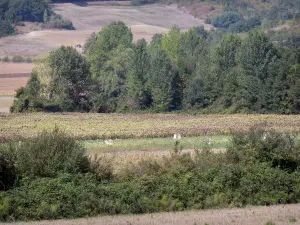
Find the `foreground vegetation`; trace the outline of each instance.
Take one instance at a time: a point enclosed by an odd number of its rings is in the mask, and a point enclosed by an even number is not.
[[[54,114],[46,113],[34,113],[30,114],[0,114],[0,137],[1,141],[10,140],[17,138],[31,138],[44,130],[52,130],[56,125],[64,129],[78,140],[84,140],[126,138],[167,137],[173,137],[174,133],[180,133],[183,137],[188,136],[194,136],[210,134],[230,134],[239,131],[246,131],[252,126],[259,123],[266,123],[269,129],[274,129],[278,131],[283,131],[300,132],[300,116],[296,115],[291,116],[277,115],[202,115],[176,114],[102,114],[64,113],[58,113]]]
[[[212,154],[209,148],[205,148],[201,151],[195,150],[194,154],[180,154],[178,147],[179,143],[176,141],[170,156],[164,156],[159,159],[133,161],[123,165],[122,170],[115,170],[115,165],[101,157],[86,157],[83,147],[65,133],[56,129],[50,132],[44,132],[31,141],[20,142],[0,145],[0,177],[1,181],[0,204],[0,220],[4,221],[70,218],[92,216],[102,214],[113,214],[144,213],[166,211],[178,211],[188,209],[201,209],[225,207],[242,207],[248,205],[268,205],[300,202],[299,176],[300,156],[300,147],[293,134],[268,131],[258,128],[253,128],[247,133],[234,134],[226,153]]]

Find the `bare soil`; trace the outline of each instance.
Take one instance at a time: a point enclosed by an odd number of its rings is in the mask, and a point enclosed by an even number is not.
[[[54,5],[54,11],[62,16],[71,20],[76,29],[75,31],[61,30],[40,30],[39,26],[32,24],[28,24],[23,28],[19,28],[25,34],[20,34],[15,36],[5,37],[0,39],[0,57],[7,56],[20,55],[26,57],[35,57],[64,45],[74,46],[78,44],[83,45],[85,41],[91,33],[100,31],[105,26],[114,21],[122,20],[132,29],[134,41],[144,37],[149,42],[155,33],[166,33],[173,25],[177,25],[183,30],[196,26],[204,25],[208,30],[212,25],[206,25],[203,19],[196,18],[187,11],[187,12],[178,8],[177,5],[161,5],[159,4],[136,7],[137,6],[115,6],[107,5],[94,2],[95,3],[89,3],[85,6],[68,3]],[[31,26],[32,32],[26,33],[28,26]]]
[[[34,65],[33,63],[1,63],[0,61],[0,75],[5,74],[26,74],[31,73],[32,69],[33,69]]]
[[[206,224],[213,225],[264,225],[269,222],[273,224],[279,225],[300,224],[300,207],[299,203],[294,205],[285,205],[257,207],[238,208],[215,210],[192,211],[150,214],[126,216],[107,216],[92,218],[88,218],[73,220],[42,221],[36,222],[32,222],[12,223],[16,225],[91,225],[129,225],[127,224],[136,225],[136,224],[143,225],[188,225],[202,225]],[[5,225],[13,225],[11,224],[7,223]]]
[[[25,87],[28,80],[31,72],[34,66],[34,64],[30,63],[0,63],[0,95],[14,95],[16,90],[21,87]],[[6,97],[4,101],[2,96],[0,96],[0,112],[6,112],[10,106],[10,104],[8,107],[8,102]],[[11,99],[9,102],[12,103]]]

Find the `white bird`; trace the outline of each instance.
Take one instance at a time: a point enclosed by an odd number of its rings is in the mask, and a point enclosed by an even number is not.
[[[176,140],[177,141],[181,139],[181,134],[177,133],[175,135],[174,133],[173,140]]]
[[[104,140],[105,144],[108,145],[113,145],[113,140],[111,139],[107,139],[109,140]]]

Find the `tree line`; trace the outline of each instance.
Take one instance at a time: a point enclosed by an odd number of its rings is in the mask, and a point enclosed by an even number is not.
[[[133,43],[131,30],[122,22],[113,22],[98,33],[90,36],[85,45],[85,55],[81,55],[72,47],[62,47],[52,52],[46,57],[38,59],[36,69],[32,74],[27,86],[17,91],[16,100],[10,111],[14,112],[35,111],[70,111],[117,112],[146,110],[156,112],[165,112],[178,110],[214,113],[279,113],[284,114],[299,113],[300,109],[300,53],[299,48],[291,48],[274,45],[264,33],[258,30],[251,31],[247,37],[243,39],[238,35],[230,33],[225,33],[220,30],[207,32],[201,27],[193,28],[183,33],[175,26],[165,35],[155,34],[149,44],[143,39]]]

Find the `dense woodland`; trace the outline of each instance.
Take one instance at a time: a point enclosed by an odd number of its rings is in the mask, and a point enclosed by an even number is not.
[[[27,87],[18,90],[12,112],[37,111],[41,110],[50,111],[74,111],[117,112],[147,110],[155,112],[164,112],[178,110],[195,110],[202,112],[234,113],[239,112],[274,113],[299,113],[300,107],[299,99],[300,87],[300,55],[299,46],[288,47],[285,40],[285,46],[274,45],[263,31],[252,30],[246,38],[241,38],[237,35],[219,30],[208,32],[201,27],[191,29],[186,32],[181,32],[177,27],[173,27],[166,35],[157,34],[153,36],[152,41],[148,44],[143,39],[133,43],[131,30],[122,22],[113,22],[97,34],[93,34],[87,41],[85,45],[85,55],[81,55],[73,47],[62,47],[46,56],[36,60],[37,68],[32,75]]]

